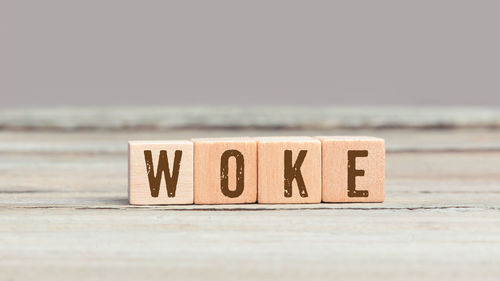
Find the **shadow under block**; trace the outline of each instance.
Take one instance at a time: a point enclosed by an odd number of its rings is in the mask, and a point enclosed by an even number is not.
[[[321,142],[315,138],[307,137],[263,137],[256,138],[258,147],[258,203],[321,203]]]
[[[193,204],[193,142],[181,140],[179,141],[129,141],[129,204],[144,205],[175,204]]]
[[[257,199],[257,148],[256,141],[251,138],[206,138],[204,139],[193,139],[195,156],[194,169],[194,200],[195,204],[226,204],[249,203],[255,203]]]
[[[316,137],[322,141],[322,202],[383,202],[385,195],[384,184],[385,186],[385,143],[383,139],[371,137]]]

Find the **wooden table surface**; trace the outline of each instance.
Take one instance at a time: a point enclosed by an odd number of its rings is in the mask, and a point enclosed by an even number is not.
[[[110,108],[5,110],[0,112],[0,280],[151,280],[155,279],[170,280],[321,280],[325,279],[420,280],[500,280],[500,109],[489,108],[244,108]],[[386,199],[384,203],[356,204],[180,206],[129,206],[127,200],[127,140],[136,140],[226,136],[256,136],[260,135],[368,135],[386,138],[387,146]]]

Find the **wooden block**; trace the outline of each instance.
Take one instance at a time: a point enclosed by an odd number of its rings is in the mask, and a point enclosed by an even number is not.
[[[206,138],[204,139],[193,139],[195,156],[194,169],[194,200],[195,204],[225,204],[248,203],[255,203],[257,198],[257,148],[256,141],[251,138]]]
[[[321,144],[319,140],[308,137],[264,137],[257,138],[258,150],[258,203],[321,203]]]
[[[322,180],[323,184],[322,191],[322,202],[383,202],[385,195],[384,187],[385,175],[385,143],[383,139],[368,137],[334,137],[322,136],[317,138],[321,140],[322,144]]]
[[[129,200],[130,204],[144,205],[169,204],[193,204],[193,143],[190,141],[178,140],[180,141],[129,141]]]

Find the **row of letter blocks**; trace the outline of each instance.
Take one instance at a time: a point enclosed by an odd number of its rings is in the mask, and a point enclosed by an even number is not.
[[[289,137],[227,138],[193,139],[189,141],[129,141],[129,203],[136,205],[186,204],[222,204],[263,203],[274,204],[336,202],[380,202],[384,201],[385,159],[385,144],[383,139],[368,137]]]

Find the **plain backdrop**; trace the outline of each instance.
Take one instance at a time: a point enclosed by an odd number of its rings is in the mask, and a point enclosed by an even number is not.
[[[83,0],[79,1],[61,0],[0,0],[0,107],[86,105],[164,105],[215,104],[336,105],[349,104],[372,105],[384,104],[425,105],[500,105],[500,1],[421,0],[417,1],[388,0],[304,1],[277,0],[251,1],[190,0],[168,1]]]

